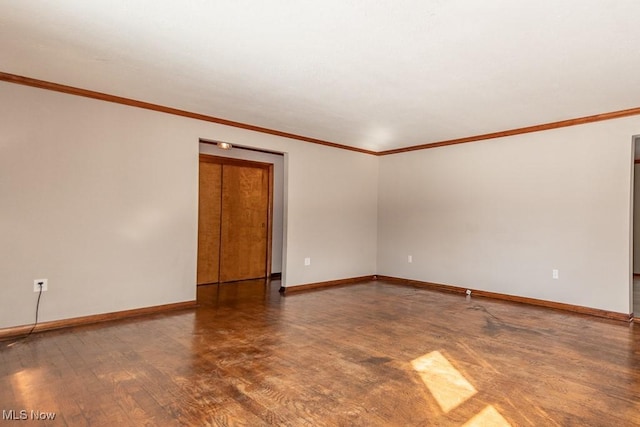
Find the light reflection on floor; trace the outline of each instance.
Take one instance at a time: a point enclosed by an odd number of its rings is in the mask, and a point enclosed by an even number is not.
[[[498,411],[491,405],[489,405],[462,426],[463,427],[487,427],[491,426],[502,427],[511,426]]]
[[[413,360],[411,364],[435,399],[444,413],[448,413],[478,393],[476,389],[450,362],[440,351],[434,351]],[[464,427],[483,426],[507,427],[511,424],[504,418],[494,406],[488,405],[463,425]]]
[[[467,400],[478,392],[451,363],[438,350],[424,355],[416,359],[411,362],[413,367],[420,375],[423,381],[439,405],[443,412],[447,413]]]

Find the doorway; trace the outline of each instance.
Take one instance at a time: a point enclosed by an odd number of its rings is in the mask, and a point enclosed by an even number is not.
[[[220,283],[269,277],[271,273],[271,246],[273,206],[273,164],[201,154],[200,158],[197,285]]]
[[[632,272],[631,297],[631,307],[636,319],[640,319],[640,136],[634,137],[633,152],[634,163],[632,177],[633,175],[632,186],[632,228],[633,232],[632,239]]]

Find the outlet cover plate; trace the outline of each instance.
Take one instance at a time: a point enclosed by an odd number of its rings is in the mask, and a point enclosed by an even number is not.
[[[34,282],[33,291],[36,292],[40,292],[40,287],[39,283],[42,283],[42,290],[43,292],[48,290],[48,279],[35,279]]]

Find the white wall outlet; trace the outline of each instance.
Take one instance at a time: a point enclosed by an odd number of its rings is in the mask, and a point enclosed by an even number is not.
[[[412,255],[408,255],[408,263],[412,263]]]
[[[559,277],[559,270],[557,269],[553,269],[552,272],[552,278],[554,279],[558,279]]]
[[[34,283],[33,290],[35,292],[40,292],[41,287],[43,292],[48,290],[48,279],[44,278],[46,279],[38,279],[34,280],[33,285]]]
[[[309,266],[311,265],[311,261],[310,257],[305,257],[304,260],[304,264],[305,266]]]

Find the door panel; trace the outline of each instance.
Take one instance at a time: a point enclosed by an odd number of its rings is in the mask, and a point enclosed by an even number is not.
[[[222,172],[222,204],[220,246],[220,282],[266,277],[268,228],[269,188],[269,172],[264,168],[224,164]]]
[[[219,281],[220,231],[221,209],[221,184],[222,164],[201,161],[199,177],[199,205],[198,238],[197,284],[215,283]]]

